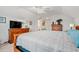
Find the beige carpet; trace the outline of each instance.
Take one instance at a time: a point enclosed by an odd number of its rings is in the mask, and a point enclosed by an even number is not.
[[[6,43],[2,45],[0,47],[0,52],[13,52],[13,44]]]

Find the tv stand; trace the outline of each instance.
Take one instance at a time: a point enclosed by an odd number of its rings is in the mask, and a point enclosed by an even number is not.
[[[20,34],[24,33],[29,32],[29,28],[12,28],[8,30],[9,36],[9,40],[8,41],[9,43],[13,43],[14,39],[14,34]]]

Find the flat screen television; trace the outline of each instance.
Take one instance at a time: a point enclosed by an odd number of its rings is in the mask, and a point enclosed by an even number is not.
[[[10,28],[21,28],[22,26],[22,22],[16,21],[10,21]]]

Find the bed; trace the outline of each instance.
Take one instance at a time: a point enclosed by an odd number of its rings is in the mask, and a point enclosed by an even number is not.
[[[67,33],[68,32],[60,31],[53,31],[47,30],[43,30],[41,31],[31,32],[22,34],[17,37],[17,41],[16,38],[14,42],[16,41],[15,46],[16,48],[23,52],[78,52],[79,51],[78,47],[77,49],[73,41],[69,36]]]

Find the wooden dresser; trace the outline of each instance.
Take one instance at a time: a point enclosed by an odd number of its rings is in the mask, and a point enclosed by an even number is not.
[[[57,24],[52,24],[51,26],[53,31],[62,31],[62,25],[60,24],[61,25]]]
[[[13,28],[8,30],[9,34],[9,41],[7,42],[12,43],[13,43],[14,39],[14,34],[19,34],[29,32],[29,28]]]

